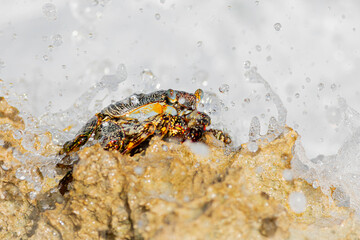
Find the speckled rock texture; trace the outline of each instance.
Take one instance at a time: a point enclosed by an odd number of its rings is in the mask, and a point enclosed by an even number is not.
[[[258,151],[249,152],[245,143],[241,149],[228,149],[211,136],[206,136],[205,143],[180,143],[172,141],[166,142],[156,138],[152,139],[145,154],[138,154],[132,157],[124,156],[117,152],[103,150],[99,145],[87,147],[78,152],[79,162],[75,165],[73,173],[74,180],[69,186],[69,192],[62,196],[55,190],[61,175],[53,179],[43,178],[44,186],[35,198],[31,198],[32,185],[15,177],[16,171],[23,164],[14,157],[14,151],[24,152],[21,141],[13,138],[13,129],[24,129],[24,125],[16,110],[0,99],[0,138],[2,142],[0,149],[0,239],[268,239],[360,239],[360,225],[352,209],[339,207],[319,189],[315,189],[302,179],[284,180],[283,171],[291,168],[292,148],[298,136],[296,132],[289,128],[277,139],[271,142],[264,140],[258,140]],[[307,200],[306,210],[298,215],[290,208],[288,198],[291,192],[302,192]],[[55,154],[60,148],[49,144],[44,154]],[[31,169],[37,169],[35,162]],[[200,148],[206,151],[193,151]]]

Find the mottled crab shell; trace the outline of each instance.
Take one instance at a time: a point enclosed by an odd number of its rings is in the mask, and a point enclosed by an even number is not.
[[[122,100],[110,105],[102,110],[100,114],[105,117],[107,116],[111,118],[118,118],[122,117],[127,118],[142,120],[165,112],[173,116],[177,115],[181,116],[189,113],[196,109],[198,104],[202,98],[203,92],[201,89],[196,90],[195,94],[191,94],[186,92],[169,89],[167,90],[160,90],[152,93],[146,94],[134,94],[126,99]]]

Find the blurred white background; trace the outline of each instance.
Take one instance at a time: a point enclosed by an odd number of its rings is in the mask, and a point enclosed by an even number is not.
[[[258,116],[262,126],[262,133],[266,132],[269,118],[277,115],[273,103],[266,98],[266,92],[263,86],[247,82],[244,76],[249,67],[257,67],[258,71],[279,95],[288,110],[287,123],[301,134],[303,144],[309,157],[314,157],[319,154],[335,154],[347,135],[342,125],[338,101],[339,96],[344,97],[350,106],[359,111],[360,69],[360,2],[355,0],[341,1],[323,1],[299,0],[279,1],[201,0],[197,1],[181,0],[130,0],[126,1],[110,0],[1,0],[0,15],[0,77],[6,85],[9,92],[27,101],[16,107],[37,117],[48,111],[54,112],[71,107],[78,97],[106,75],[116,75],[119,64],[126,66],[127,78],[111,95],[112,99],[119,100],[134,92],[171,88],[193,92],[198,88],[215,93],[225,104],[213,117],[213,123],[227,129],[238,143],[247,141],[249,124],[253,116]],[[226,83],[230,90],[222,94],[219,90]],[[155,86],[146,84],[149,78],[156,82]],[[100,95],[95,98],[105,98]]]

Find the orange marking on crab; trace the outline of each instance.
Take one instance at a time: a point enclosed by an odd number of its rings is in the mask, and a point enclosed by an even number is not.
[[[127,117],[139,119],[139,120],[144,119],[160,114],[167,113],[174,116],[178,114],[175,108],[171,106],[169,106],[164,103],[152,103],[136,108],[132,111],[126,114]]]

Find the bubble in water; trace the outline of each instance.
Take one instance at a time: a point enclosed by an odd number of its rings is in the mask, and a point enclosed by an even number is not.
[[[63,37],[59,34],[54,35],[52,36],[52,40],[53,46],[57,47],[61,45],[63,43],[62,38]]]
[[[202,41],[198,41],[197,43],[197,47],[201,47],[203,43]]]
[[[295,97],[298,98],[300,97],[300,94],[299,93],[295,93]]]
[[[318,90],[321,91],[324,89],[324,84],[323,83],[319,83],[318,86]]]
[[[266,59],[269,63],[272,59],[272,57],[271,56],[267,56]]]
[[[160,0],[160,3],[164,4],[165,2],[165,0]]]
[[[55,20],[56,18],[56,8],[54,4],[50,3],[45,3],[42,8],[43,12],[43,13],[48,19]]]
[[[262,47],[260,45],[256,45],[256,49],[259,53],[262,49]]]
[[[48,61],[49,59],[48,55],[44,55],[43,58],[44,61]]]
[[[305,195],[301,192],[292,192],[289,196],[289,197],[288,201],[291,208],[294,212],[299,214],[300,213],[304,212],[306,209],[307,201]]]
[[[156,13],[155,15],[155,19],[158,20],[160,20],[161,16],[159,13]]]
[[[311,79],[308,77],[306,77],[306,82],[309,83],[311,82]]]
[[[229,89],[229,85],[227,84],[223,84],[219,87],[219,91],[222,93],[228,93]]]
[[[249,69],[251,65],[251,62],[249,61],[245,61],[244,63],[244,67],[245,69]]]
[[[282,27],[283,26],[279,23],[276,23],[274,24],[274,28],[276,31],[280,31]]]

